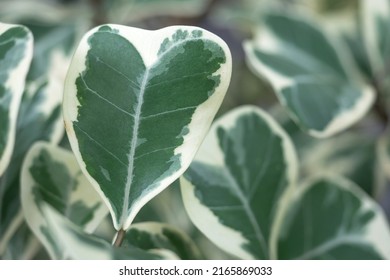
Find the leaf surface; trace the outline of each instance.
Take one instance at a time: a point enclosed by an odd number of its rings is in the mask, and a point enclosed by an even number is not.
[[[56,211],[46,204],[42,208],[43,214],[46,218],[49,227],[53,233],[54,243],[59,244],[67,244],[64,247],[64,252],[70,259],[93,260],[116,260],[120,259],[137,260],[161,259],[162,257],[156,254],[150,253],[135,247],[121,248],[114,247],[102,239],[86,233],[74,224],[64,218]]]
[[[33,40],[31,32],[25,27],[20,25],[13,25],[0,23],[0,112],[0,176],[4,173],[10,161],[15,142],[16,124],[17,116],[20,102],[24,88],[26,75],[29,68],[32,57],[33,47]]]
[[[194,242],[183,232],[167,224],[152,222],[145,222],[141,223],[135,223],[130,227],[121,246],[125,248],[129,245],[143,249],[152,252],[158,252],[161,250],[168,250],[176,254],[179,258],[184,260],[201,259],[200,253]]]
[[[22,97],[18,114],[16,129],[15,146],[8,169],[0,179],[0,256],[4,247],[23,219],[18,219],[21,215],[20,196],[20,170],[26,153],[35,142],[40,140],[47,141],[57,144],[63,136],[64,128],[60,105],[62,99],[63,85],[67,68],[70,62],[70,56],[76,33],[74,26],[49,26],[42,24],[29,25],[29,29],[33,32],[34,40],[34,56],[27,77],[26,87]]]
[[[357,72],[352,59],[342,45],[313,22],[296,16],[276,14],[266,14],[264,22],[265,26],[258,34],[257,38],[244,44],[248,63],[254,72],[270,81],[274,88],[281,103],[288,110],[289,114],[299,126],[314,137],[329,137],[349,127],[362,118],[371,107],[375,97],[371,88],[364,84]]]
[[[353,183],[341,178],[327,175],[316,178],[308,182],[290,197],[283,208],[281,208],[275,221],[275,230],[271,240],[271,257],[281,259],[388,259],[390,255],[390,232],[386,218],[378,205]]]
[[[61,214],[76,225],[88,232],[94,231],[108,211],[103,202],[93,189],[89,182],[82,173],[73,154],[68,151],[45,142],[37,142],[29,151],[24,161],[22,169],[21,180],[22,192],[21,190],[23,212],[29,226],[46,248],[52,258],[61,259],[66,257],[64,252],[67,245],[65,244],[54,242],[55,238],[54,234],[49,226],[42,209],[43,205],[49,205],[55,211]]]
[[[298,165],[295,151],[290,139],[277,123],[265,112],[255,107],[245,106],[232,111],[215,122],[191,165],[181,178],[181,189],[185,207],[192,221],[208,238],[222,249],[238,257],[245,259],[265,259],[269,258],[268,244],[274,216],[280,202],[280,197],[285,189],[294,186],[297,178]]]

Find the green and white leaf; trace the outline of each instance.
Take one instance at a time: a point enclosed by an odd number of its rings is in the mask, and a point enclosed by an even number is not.
[[[56,211],[87,232],[93,232],[106,215],[108,211],[103,202],[85,177],[82,173],[74,156],[71,152],[55,146],[53,144],[42,142],[37,142],[29,151],[24,161],[21,176],[21,198],[23,211],[26,221],[34,233],[44,245],[52,258],[61,259],[66,257],[65,252],[66,243],[62,242],[54,242],[55,239],[54,234],[47,221],[42,209],[43,205],[50,205],[52,211]]]
[[[135,260],[160,259],[164,257],[162,257],[156,254],[150,253],[134,247],[120,248],[114,247],[109,243],[101,239],[87,233],[68,220],[63,218],[58,212],[54,210],[51,206],[44,204],[42,207],[42,212],[47,222],[49,227],[53,233],[54,243],[59,244],[64,244],[64,253],[69,259],[103,260],[130,259]]]
[[[255,39],[245,42],[244,46],[247,58],[247,62],[255,74],[259,75],[269,80],[273,86],[281,103],[285,106],[291,116],[297,124],[311,135],[317,137],[327,137],[335,134],[349,127],[362,118],[371,107],[375,97],[372,89],[363,83],[349,54],[339,43],[324,30],[317,26],[314,21],[305,20],[302,17],[272,13],[264,16],[264,26],[257,34]]]
[[[26,27],[19,25],[15,25],[0,23],[0,176],[4,173],[10,161],[14,146],[17,116],[20,102],[24,88],[26,75],[32,58],[33,46],[33,38],[31,33]]]
[[[29,27],[33,33],[35,41],[34,54],[33,60],[28,74],[26,88],[21,101],[17,122],[15,146],[9,166],[5,174],[0,179],[0,256],[2,251],[2,245],[7,244],[7,241],[23,220],[18,218],[22,216],[20,202],[20,171],[25,155],[34,142],[41,140],[58,143],[63,136],[64,128],[60,105],[62,100],[63,85],[68,65],[69,65],[71,52],[77,36],[77,31],[74,25],[52,26],[41,25],[37,23],[36,25],[30,24]]]
[[[34,258],[43,248],[40,242],[32,232],[27,224],[23,223],[13,234],[11,239],[7,243],[4,254],[2,255],[2,259],[13,260],[30,260]]]
[[[369,59],[374,70],[381,70],[386,68],[390,57],[390,41],[389,37],[390,33],[390,3],[386,0],[369,0],[371,1],[360,0],[360,13],[363,30],[363,36]]]
[[[268,243],[275,213],[280,204],[280,196],[286,188],[294,188],[297,179],[298,165],[295,150],[290,139],[278,124],[265,112],[255,107],[245,106],[232,111],[215,122],[191,165],[181,178],[181,188],[185,207],[192,221],[207,237],[222,249],[231,254],[244,259],[269,259]]]
[[[143,205],[179,177],[189,165],[206,133],[221,103],[229,84],[231,73],[231,58],[229,48],[219,37],[205,30],[195,27],[177,26],[151,31],[116,25],[105,25],[93,29],[84,36],[75,54],[66,79],[63,109],[66,128],[72,148],[83,171],[104,199],[110,210],[115,229],[128,229],[135,216]]]
[[[187,234],[167,224],[152,222],[145,222],[143,223],[134,223],[127,232],[122,245],[125,249],[129,245],[154,253],[167,250],[174,253],[179,258],[185,260],[201,259],[201,255],[197,247]]]
[[[279,208],[271,241],[271,257],[277,259],[390,259],[390,232],[386,218],[380,207],[355,184],[343,178],[326,175],[311,180],[299,188],[290,193],[289,198],[285,202],[284,207]]]

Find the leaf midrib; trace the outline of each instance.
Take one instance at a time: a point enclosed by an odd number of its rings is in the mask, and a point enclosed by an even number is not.
[[[125,185],[124,197],[124,201],[122,209],[122,215],[120,219],[120,225],[123,226],[128,215],[129,196],[130,192],[131,185],[133,180],[134,164],[134,159],[136,147],[138,139],[139,126],[141,117],[142,105],[144,101],[144,95],[146,87],[149,77],[150,68],[146,68],[145,70],[143,79],[140,87],[140,91],[138,97],[136,111],[134,117],[134,123],[131,142],[130,147],[130,151],[128,155],[128,161],[129,165],[127,174],[128,173]]]
[[[128,155],[128,169],[124,193],[124,200],[122,208],[122,214],[119,220],[119,227],[123,228],[127,217],[130,211],[129,208],[129,199],[130,191],[134,175],[134,158],[138,139],[138,135],[140,120],[142,119],[141,114],[145,91],[147,87],[147,83],[149,79],[150,70],[160,61],[162,57],[176,47],[190,41],[202,40],[202,38],[198,37],[195,38],[191,37],[172,44],[172,45],[159,55],[157,60],[149,67],[145,65],[145,70],[139,91],[137,103],[136,111],[133,117],[134,119],[134,123],[132,137],[131,142],[130,151]]]

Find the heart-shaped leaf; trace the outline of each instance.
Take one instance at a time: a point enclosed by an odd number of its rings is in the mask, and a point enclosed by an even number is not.
[[[21,98],[24,88],[26,75],[32,58],[33,46],[33,40],[31,32],[23,26],[0,23],[0,177],[6,169],[10,161],[14,145],[16,126],[16,121]]]
[[[126,247],[129,245],[153,252],[158,252],[161,250],[168,250],[176,254],[179,258],[184,260],[195,259],[200,259],[201,257],[200,252],[188,235],[169,225],[155,222],[145,222],[143,223],[134,223],[127,232],[123,242],[122,247]]]
[[[29,226],[46,248],[52,258],[61,259],[66,257],[64,247],[69,246],[60,242],[54,242],[55,238],[53,233],[42,211],[42,205],[48,205],[62,215],[87,232],[91,232],[95,230],[108,211],[103,203],[81,171],[73,153],[45,142],[37,142],[29,151],[23,163],[21,178],[21,196],[24,215]]]
[[[274,232],[271,239],[271,257],[281,259],[390,259],[390,230],[385,216],[379,205],[367,196],[359,187],[345,179],[327,175],[312,179],[303,186],[295,190],[280,210],[275,221]]]
[[[362,118],[371,107],[374,100],[374,94],[371,88],[364,84],[356,71],[351,58],[341,44],[337,44],[335,39],[330,36],[313,22],[299,17],[276,14],[267,14],[264,18],[264,27],[253,41],[244,43],[248,63],[255,73],[268,79],[273,86],[281,103],[287,108],[291,117],[306,131],[310,134],[317,137],[328,137],[347,128]]]
[[[268,245],[274,214],[280,203],[280,196],[286,188],[295,186],[298,166],[295,150],[290,139],[277,123],[266,113],[256,107],[246,106],[232,111],[215,122],[191,165],[181,178],[181,188],[185,207],[192,221],[207,237],[222,249],[236,256],[246,259],[269,259]]]
[[[154,31],[150,31],[116,25],[105,25],[94,29],[84,36],[75,54],[66,79],[63,109],[66,128],[72,148],[82,169],[109,206],[115,228],[126,230],[142,206],[181,175],[188,166],[205,135],[224,96],[230,80],[231,70],[231,59],[228,47],[220,38],[209,32],[195,27],[176,26]]]

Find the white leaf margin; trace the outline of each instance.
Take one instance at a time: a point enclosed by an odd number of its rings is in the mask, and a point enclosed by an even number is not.
[[[183,144],[175,149],[174,154],[182,154],[181,158],[181,168],[173,174],[161,181],[158,187],[151,191],[140,200],[135,203],[132,209],[132,213],[129,214],[123,225],[124,230],[129,228],[136,215],[145,204],[177,179],[189,166],[197,150],[193,147],[199,147],[209,128],[229,86],[232,69],[232,60],[229,48],[223,40],[214,34],[202,28],[190,26],[172,26],[152,31],[137,28],[114,24],[105,24],[105,26],[118,30],[118,34],[128,40],[136,49],[141,56],[147,69],[153,65],[158,59],[158,51],[164,39],[169,38],[178,30],[188,31],[190,33],[195,30],[203,31],[201,39],[205,39],[215,42],[223,49],[226,59],[225,63],[221,65],[220,69],[213,74],[221,75],[220,84],[216,87],[214,92],[208,100],[198,106],[193,115],[190,124],[188,125],[189,133],[184,136]],[[120,226],[116,223],[114,210],[112,208],[110,203],[100,188],[98,183],[88,172],[81,155],[78,143],[72,123],[77,120],[79,103],[77,97],[77,90],[75,82],[78,77],[86,68],[86,59],[89,48],[88,40],[101,26],[94,28],[85,34],[76,50],[67,74],[65,82],[63,105],[63,113],[66,130],[70,144],[82,171],[103,199],[110,211],[114,226],[118,231]],[[204,111],[214,111],[214,114],[204,114]],[[192,152],[183,154],[187,150]]]
[[[350,79],[358,84],[362,90],[362,97],[355,103],[353,107],[341,113],[337,116],[322,130],[307,129],[308,134],[317,138],[326,138],[346,129],[365,116],[372,106],[376,97],[373,88],[363,83],[362,76],[354,69],[357,69],[350,54],[345,49],[343,45],[341,44],[325,30],[322,30],[325,36],[328,40],[331,46],[337,51],[336,53],[343,67]],[[278,98],[282,105],[288,108],[283,96],[279,93],[282,89],[291,86],[295,83],[293,79],[279,73],[260,61],[255,54],[255,49],[260,49],[268,53],[276,55],[287,51],[283,47],[283,40],[272,34],[272,32],[265,27],[261,28],[257,28],[253,39],[244,41],[243,46],[246,56],[246,63],[253,73],[262,79],[268,80],[275,90]],[[300,123],[299,118],[289,110],[289,115],[296,123]]]
[[[27,75],[29,69],[33,54],[33,38],[32,34],[26,27],[19,25],[0,23],[0,34],[1,34],[12,28],[18,27],[23,29],[28,33],[27,38],[25,51],[24,55],[22,59],[14,69],[12,69],[4,86],[9,89],[12,94],[12,98],[9,110],[9,117],[10,123],[8,137],[5,148],[2,155],[0,159],[0,176],[4,173],[10,161],[12,154],[15,142],[16,125],[18,110],[21,100],[25,85],[25,79]]]
[[[80,171],[79,167],[72,153],[64,149],[58,147],[53,144],[41,141],[34,144],[30,149],[25,158],[22,166],[21,177],[21,198],[22,210],[26,221],[30,228],[43,244],[48,251],[49,255],[54,259],[59,257],[52,248],[52,246],[45,235],[43,235],[40,229],[42,226],[48,228],[47,218],[41,210],[44,206],[51,210],[47,211],[57,211],[44,201],[41,201],[41,208],[39,208],[35,201],[35,197],[33,191],[35,182],[28,169],[33,165],[33,161],[40,152],[44,150],[48,151],[54,159],[66,165],[71,176],[75,177]],[[97,195],[87,179],[83,175],[79,177],[77,189],[71,197],[71,201],[75,201],[82,200],[87,206],[91,207],[95,204],[100,201],[100,197]],[[108,210],[102,202],[101,204],[94,214],[94,218],[85,225],[83,229],[86,233],[91,233],[96,229],[108,212]],[[59,215],[64,219],[66,217]]]
[[[335,184],[344,190],[348,191],[362,202],[361,209],[372,209],[376,214],[374,219],[369,223],[368,230],[365,235],[362,235],[362,241],[373,246],[385,259],[390,259],[390,228],[387,222],[387,219],[383,211],[376,202],[369,197],[363,190],[354,183],[343,177],[330,173],[323,173],[312,177],[303,182],[298,188],[286,190],[281,201],[281,207],[278,208],[273,228],[270,239],[270,255],[271,259],[278,259],[278,237],[281,232],[282,227],[289,209],[292,204],[297,203],[305,193],[307,191],[319,180],[326,180]]]
[[[388,22],[390,21],[390,5],[389,1],[385,0],[360,0],[359,3],[360,14],[360,18],[362,22],[363,36],[365,47],[367,51],[368,56],[370,63],[374,70],[379,69],[377,67],[384,68],[386,63],[381,55],[378,43],[380,42],[379,37],[381,35],[377,29],[376,23],[376,19],[380,18]],[[388,37],[388,34],[383,35]]]
[[[265,121],[273,132],[282,139],[283,146],[286,166],[288,166],[287,177],[289,184],[285,189],[295,189],[298,178],[298,168],[299,164],[296,152],[292,142],[287,134],[273,118],[264,111],[254,106],[247,105],[238,108],[231,111],[214,122],[208,134],[202,144],[194,160],[202,163],[219,167],[224,167],[224,156],[219,147],[216,131],[218,127],[222,127],[227,130],[235,125],[237,118],[246,114],[254,113]],[[215,214],[196,197],[195,192],[196,187],[183,176],[180,179],[181,191],[185,208],[193,223],[214,243],[223,250],[242,259],[254,259],[254,257],[242,247],[249,242],[240,232],[223,225]],[[283,203],[281,199],[278,204],[279,208]],[[273,223],[271,232],[275,226]],[[207,228],[207,232],[203,231]]]

